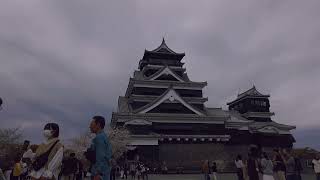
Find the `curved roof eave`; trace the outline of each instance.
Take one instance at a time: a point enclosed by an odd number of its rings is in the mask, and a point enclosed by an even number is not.
[[[148,112],[149,111],[148,108],[152,108],[149,110],[153,109],[152,106],[156,106],[154,108],[156,107],[162,103],[162,102],[167,99],[164,99],[169,93],[173,91],[173,94],[178,97],[174,98],[176,99],[185,106],[192,111],[199,115],[205,115],[205,113],[193,106],[184,101],[172,87],[169,87],[164,93],[152,102],[134,111],[134,113],[140,113],[144,111]],[[158,105],[157,104],[158,102]]]

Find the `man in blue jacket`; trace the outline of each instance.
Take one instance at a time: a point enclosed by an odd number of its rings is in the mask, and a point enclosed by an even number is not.
[[[92,141],[92,143],[90,149],[94,151],[95,153],[95,161],[92,165],[92,167],[91,172],[94,177],[94,180],[109,180],[110,178],[110,163],[112,152],[111,145],[105,132],[104,133],[105,121],[104,117],[100,116],[94,116],[90,125],[90,129],[92,133],[96,134],[96,136]]]

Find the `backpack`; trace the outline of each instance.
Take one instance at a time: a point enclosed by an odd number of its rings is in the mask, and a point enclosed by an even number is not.
[[[89,147],[85,153],[84,151],[84,155],[88,161],[92,164],[95,164],[96,162],[96,153],[94,149],[90,148]]]

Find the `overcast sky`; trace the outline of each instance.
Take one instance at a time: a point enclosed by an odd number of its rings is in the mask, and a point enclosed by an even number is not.
[[[191,81],[207,81],[208,85],[203,91],[209,99],[206,105],[210,107],[226,107],[226,102],[234,99],[238,92],[244,91],[255,85],[260,92],[271,95],[271,108],[276,114],[273,119],[278,122],[298,126],[294,134],[298,141],[297,146],[308,146],[320,148],[317,138],[320,137],[319,109],[320,105],[320,85],[319,81],[320,71],[320,0],[281,0],[244,0],[240,1],[216,0],[201,1],[187,0],[175,1],[171,0],[151,1],[107,1],[79,0],[57,1],[30,0],[26,1],[2,0],[0,7],[0,95],[4,100],[4,108],[0,113],[1,127],[21,127],[27,138],[37,142],[42,140],[41,130],[45,123],[54,121],[60,124],[63,138],[69,138],[75,136],[80,132],[86,131],[91,117],[98,114],[110,119],[112,111],[116,109],[118,95],[124,95],[129,78],[137,67],[145,49],[151,50],[157,48],[164,36],[169,47],[177,52],[186,52],[184,60]]]

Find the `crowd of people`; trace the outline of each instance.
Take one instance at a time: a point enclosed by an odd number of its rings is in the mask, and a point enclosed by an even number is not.
[[[204,173],[204,179],[207,180],[211,180],[209,179],[216,180],[217,180],[217,165],[215,161],[214,163],[214,161],[210,163],[209,160],[205,160],[204,163],[203,163],[201,168],[203,173]]]
[[[249,150],[248,157],[245,161],[240,154],[235,158],[234,165],[236,169],[238,180],[302,180],[301,174],[303,169],[299,158],[294,155],[290,150],[280,149],[274,149],[272,153],[261,152],[258,148],[253,147]],[[213,161],[204,160],[201,168],[202,170],[204,180],[217,180],[217,163]],[[316,176],[316,180],[320,180],[320,155],[317,155],[312,161],[313,169]]]
[[[122,179],[126,178],[127,180],[127,175],[129,174],[131,178],[131,180],[136,180],[134,179],[141,180],[148,180],[148,176],[149,172],[150,169],[144,164],[140,162],[136,162],[138,163],[131,163],[128,168],[124,167],[122,167],[120,173],[121,171],[121,176],[120,176]],[[122,174],[126,174],[125,176]],[[126,171],[128,172],[125,172]]]
[[[59,126],[55,123],[50,123],[46,124],[43,130],[43,135],[45,138],[45,142],[39,145],[30,145],[30,141],[25,141],[21,149],[21,152],[17,152],[13,162],[8,167],[2,168],[0,159],[0,180],[44,180],[48,179],[61,180],[83,180],[87,179],[96,180],[115,180],[116,176],[120,176],[121,179],[142,180],[148,180],[149,167],[138,160],[132,162],[118,163],[122,165],[118,165],[116,160],[112,156],[110,143],[107,136],[103,130],[105,125],[105,119],[101,116],[94,116],[90,126],[91,133],[97,134],[93,140],[90,147],[83,154],[86,160],[85,162],[77,158],[75,152],[67,152],[63,145],[59,139]]]
[[[64,158],[65,149],[59,138],[59,125],[55,123],[49,123],[44,126],[43,135],[45,138],[45,142],[37,146],[30,146],[30,141],[25,141],[23,146],[21,152],[11,152],[16,154],[13,163],[2,168],[1,161],[0,162],[0,180],[46,180],[50,179],[57,180],[81,180],[87,178],[95,180],[109,180],[111,178],[111,146],[107,136],[104,131],[105,119],[101,116],[94,116],[90,125],[90,129],[92,133],[96,134],[95,138],[92,140],[91,145],[84,154],[91,167],[86,170],[80,160],[76,158],[75,153],[70,153],[70,155]]]
[[[65,154],[65,149],[59,138],[59,126],[55,123],[49,123],[44,126],[43,132],[46,142],[36,146],[31,146],[29,141],[25,141],[22,147],[22,152],[18,152],[10,168],[2,169],[2,163],[0,159],[0,180],[46,180],[50,179],[57,180],[83,180],[87,179],[94,180],[115,180],[118,175],[121,179],[142,180],[148,180],[148,175],[150,171],[149,166],[141,162],[138,157],[135,161],[120,163],[118,165],[116,160],[112,157],[111,146],[107,136],[104,131],[105,119],[101,116],[94,116],[90,125],[90,129],[92,133],[96,134],[95,138],[92,140],[91,145],[83,154],[89,165],[84,164],[81,160],[77,159],[76,154],[72,151],[67,157]],[[299,159],[290,150],[280,149],[274,149],[272,153],[261,152],[258,148],[253,147],[249,151],[246,161],[239,154],[233,163],[237,170],[238,180],[276,180],[292,180],[301,180],[302,165]],[[201,168],[204,175],[204,180],[217,180],[217,163],[206,160],[203,163]],[[312,161],[313,167],[316,174],[316,180],[320,180],[320,156],[316,156]],[[153,173],[159,172],[165,174],[169,171],[165,161],[157,168],[152,168]],[[176,173],[183,172],[179,166]]]
[[[287,150],[274,149],[273,153],[269,155],[265,152],[261,152],[259,153],[257,149],[251,149],[251,151],[249,152],[247,161],[242,160],[242,158],[239,154],[235,161],[235,165],[237,169],[238,180],[247,180],[245,179],[252,180],[275,180],[274,176],[276,176],[278,180],[301,180],[301,176],[302,166],[300,160],[296,157],[294,157],[292,153]]]
[[[115,180],[117,176],[118,177],[121,179],[140,180],[148,180],[148,175],[150,171],[149,167],[147,165],[140,161],[139,160],[123,161],[118,162],[114,160],[112,160],[111,163],[111,180]]]

